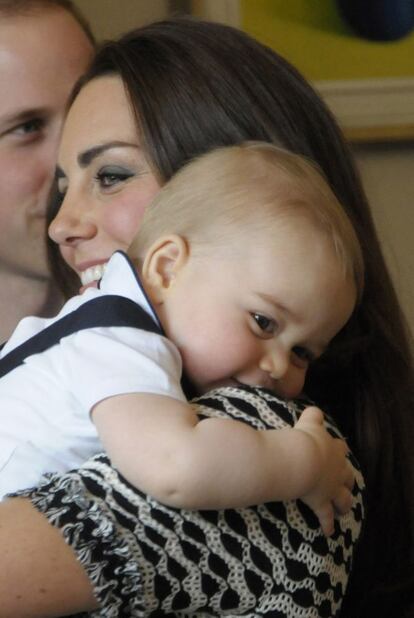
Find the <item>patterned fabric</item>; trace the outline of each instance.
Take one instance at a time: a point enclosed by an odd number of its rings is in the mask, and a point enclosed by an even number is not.
[[[63,476],[52,475],[39,489],[23,492],[51,523],[60,529],[67,543],[73,548],[92,581],[101,609],[86,615],[99,618],[158,616],[237,616],[282,618],[287,617],[331,617],[338,613],[348,580],[355,544],[360,534],[363,515],[363,481],[357,462],[351,457],[356,473],[353,508],[348,514],[336,520],[334,534],[328,538],[323,535],[314,514],[301,502],[271,503],[245,509],[214,511],[184,511],[163,506],[129,485],[116,471],[103,454],[87,462],[81,469]],[[295,423],[300,413],[299,406],[281,401],[267,391],[251,388],[240,389],[225,387],[200,398],[197,405],[200,416],[216,416],[236,418],[259,429],[281,428]],[[332,435],[341,435],[330,420],[326,422]]]

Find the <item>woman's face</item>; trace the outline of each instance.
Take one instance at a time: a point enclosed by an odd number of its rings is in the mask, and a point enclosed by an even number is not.
[[[93,80],[83,88],[70,109],[65,123],[59,152],[57,169],[58,187],[63,199],[59,213],[50,225],[49,232],[51,238],[59,245],[62,256],[67,263],[80,277],[83,286],[95,285],[102,275],[104,265],[116,249],[126,250],[135,235],[146,207],[159,190],[160,186],[141,147],[133,113],[121,79],[116,76],[105,76]]]

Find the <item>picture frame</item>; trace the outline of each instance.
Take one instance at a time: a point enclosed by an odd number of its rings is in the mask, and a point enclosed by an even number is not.
[[[336,117],[347,139],[353,143],[414,140],[414,32],[400,41],[392,42],[366,41],[354,34],[341,19],[334,3],[322,3],[318,0],[261,0],[193,0],[190,7],[194,15],[228,24],[242,29],[278,51],[300,70],[320,94]],[[312,67],[312,50],[315,63]]]

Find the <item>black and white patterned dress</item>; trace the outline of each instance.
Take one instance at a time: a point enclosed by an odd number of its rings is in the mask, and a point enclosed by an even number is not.
[[[23,492],[53,525],[60,529],[66,541],[73,549],[89,576],[101,608],[87,615],[101,618],[157,616],[193,616],[198,618],[211,616],[286,617],[306,618],[335,616],[339,611],[351,568],[354,548],[361,531],[364,483],[357,463],[351,456],[356,472],[353,507],[349,513],[336,520],[334,534],[328,538],[323,535],[314,514],[301,502],[269,503],[245,509],[214,511],[185,511],[164,506],[130,486],[110,464],[107,456],[99,455],[89,461],[79,470],[61,476],[53,475],[39,489]],[[282,428],[295,423],[301,407],[279,400],[270,392],[259,389],[224,387],[198,399],[198,413],[202,416],[218,416],[235,418],[259,429]],[[340,435],[331,421],[327,421],[331,434]]]

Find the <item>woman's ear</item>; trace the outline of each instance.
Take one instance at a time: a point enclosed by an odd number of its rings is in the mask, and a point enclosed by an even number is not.
[[[185,239],[175,234],[161,237],[152,244],[146,253],[141,272],[143,282],[149,292],[152,302],[157,303],[162,303],[167,292],[181,268],[185,265],[189,256],[189,248]]]

